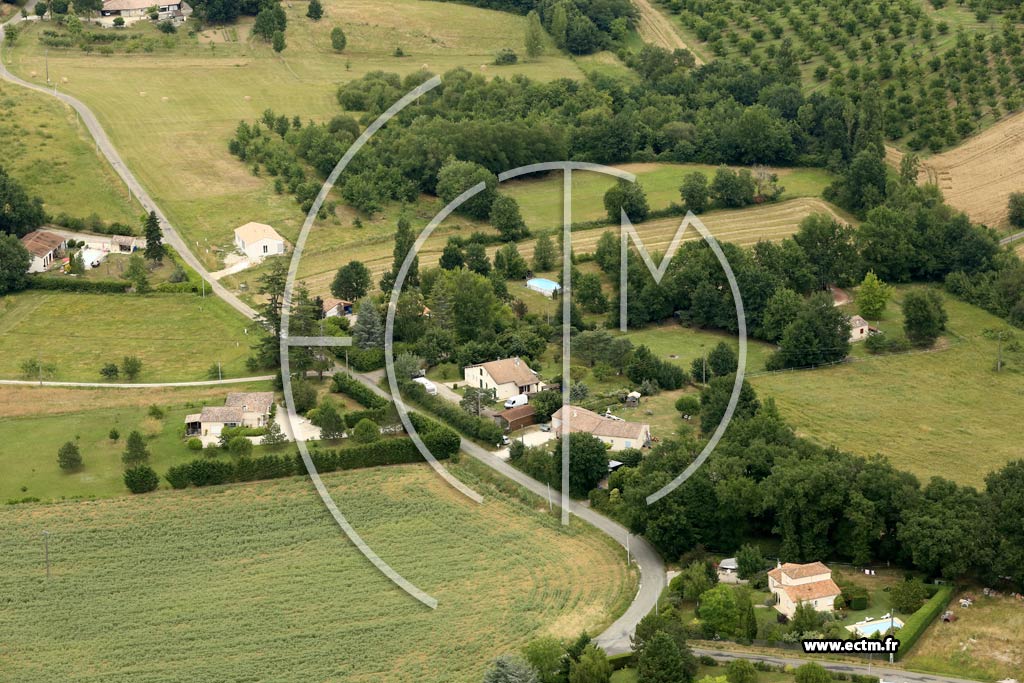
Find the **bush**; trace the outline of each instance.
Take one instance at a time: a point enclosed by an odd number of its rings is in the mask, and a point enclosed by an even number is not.
[[[109,439],[113,441],[118,441],[120,437],[120,431],[116,428],[111,428],[108,434]]]
[[[187,449],[194,451],[201,451],[203,447],[203,444],[200,438],[196,437],[191,437],[187,442]]]
[[[506,47],[499,50],[495,57],[494,63],[497,65],[506,65],[517,64],[518,58],[514,50]]]
[[[58,455],[58,463],[61,469],[67,472],[79,469],[83,466],[83,462],[79,448],[73,441],[68,441],[59,448]]]
[[[371,372],[385,367],[385,353],[383,348],[372,348],[362,349],[355,347],[348,348],[348,358],[349,366],[354,370],[358,372]]]
[[[503,432],[501,428],[492,420],[469,414],[446,400],[435,396],[429,396],[421,385],[411,382],[407,382],[401,386],[401,391],[408,396],[409,400],[431,413],[443,419],[446,424],[450,425],[467,436],[488,444],[496,444],[500,442]]]
[[[700,410],[700,402],[698,397],[694,396],[683,396],[675,401],[675,409],[683,415],[688,415],[693,416],[698,414]]]
[[[383,408],[389,405],[389,401],[377,394],[354,378],[347,374],[338,372],[333,377],[331,390],[336,393],[344,394],[366,408],[377,409]]]
[[[253,448],[253,444],[247,437],[239,435],[239,436],[232,437],[228,443],[228,450],[231,455],[237,457],[242,457],[251,455]]]
[[[165,478],[173,489],[183,489],[187,487],[190,482],[189,477],[189,466],[186,464],[171,467],[166,473]]]
[[[119,294],[126,293],[132,285],[126,282],[99,280],[86,280],[64,276],[48,276],[38,275],[29,277],[27,281],[27,289],[31,289],[51,291],[63,291],[97,293],[114,293]]]
[[[363,418],[355,425],[352,435],[353,440],[359,443],[365,444],[372,443],[380,439],[381,435],[379,425],[370,419]]]
[[[139,494],[149,492],[158,488],[159,484],[159,478],[153,468],[147,465],[138,465],[125,470],[123,477],[124,482],[127,488],[134,494]]]

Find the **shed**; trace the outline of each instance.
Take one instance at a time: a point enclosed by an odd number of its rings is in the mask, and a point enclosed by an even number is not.
[[[870,331],[869,323],[860,315],[855,315],[850,317],[851,330],[849,340],[851,342],[856,342],[867,338]]]
[[[235,246],[252,260],[261,260],[267,256],[285,254],[285,245],[284,240],[271,226],[264,224],[251,222],[234,229]]]
[[[536,419],[536,413],[535,408],[531,405],[527,404],[502,411],[495,416],[495,421],[507,431],[512,432],[535,423]]]
[[[631,391],[626,398],[626,405],[629,407],[638,407],[640,402],[641,397],[641,393],[637,391]]]
[[[738,573],[738,560],[734,557],[732,558],[726,558],[721,560],[718,565],[719,570],[725,573]]]

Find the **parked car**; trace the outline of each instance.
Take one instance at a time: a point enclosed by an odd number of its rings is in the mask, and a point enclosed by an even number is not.
[[[504,403],[504,407],[507,409],[522,406],[528,404],[528,396],[525,394],[520,394],[507,399]]]
[[[501,444],[504,446],[508,446],[511,444],[511,440],[509,436],[507,435],[502,435],[501,440]]]
[[[541,423],[539,429],[540,427],[540,431],[545,432],[550,432],[552,428],[550,423]]]
[[[421,385],[424,389],[428,395],[436,396],[438,392],[436,387],[433,382],[424,377],[418,377],[411,380],[414,382]]]

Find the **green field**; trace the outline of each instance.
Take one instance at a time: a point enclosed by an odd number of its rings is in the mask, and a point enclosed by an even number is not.
[[[136,381],[145,382],[186,381],[208,379],[207,371],[214,363],[221,362],[225,378],[251,375],[244,365],[253,339],[254,323],[243,318],[226,304],[213,296],[203,298],[190,294],[116,295],[29,291],[0,298],[0,378],[19,379],[23,361],[33,358],[56,365],[56,374],[49,379],[69,381],[100,381],[99,369],[108,362],[120,363],[125,355],[136,355],[143,361],[143,369]]]
[[[453,469],[486,495],[483,506],[468,501],[422,465],[334,473],[323,478],[339,506],[366,541],[399,573],[440,601],[436,610],[427,609],[391,584],[345,539],[305,478],[88,502],[0,508],[0,553],[4,558],[5,613],[0,628],[5,676],[23,683],[90,678],[112,683],[220,681],[404,681],[477,683],[491,659],[543,634],[571,638],[584,629],[598,634],[636,593],[636,579],[614,542],[576,521],[564,530],[556,518],[498,490],[470,462]],[[48,530],[52,578],[45,580],[41,533]]]
[[[188,240],[201,244],[200,253],[212,267],[216,261],[215,248],[230,244],[232,228],[252,220],[271,224],[293,241],[304,217],[292,198],[275,194],[269,181],[251,175],[249,168],[230,155],[226,147],[239,121],[256,119],[267,109],[320,121],[342,112],[335,99],[336,86],[377,70],[407,74],[425,68],[439,74],[460,66],[490,76],[522,73],[542,80],[583,75],[576,63],[551,48],[546,55],[505,68],[492,65],[494,53],[506,44],[521,51],[526,17],[454,4],[403,0],[325,0],[325,18],[317,23],[305,18],[306,3],[288,6],[287,50],[278,57],[265,42],[248,38],[252,19],[244,19],[228,31],[212,30],[193,37],[180,31],[171,48],[159,46],[151,53],[105,55],[74,50],[49,50],[49,71],[59,88],[81,98],[95,112],[127,164]],[[35,83],[45,80],[44,50],[37,37],[44,25],[25,30],[12,54],[11,69]],[[343,25],[349,42],[343,55],[332,51],[328,35],[335,24]],[[141,25],[132,29],[165,40],[153,27]],[[341,209],[342,222],[347,225],[352,215]],[[400,45],[407,57],[392,56]]]
[[[182,435],[184,415],[199,411],[202,404],[222,405],[228,392],[271,390],[269,383],[247,383],[220,387],[182,388],[171,390],[129,390],[140,392],[123,403],[108,404],[110,395],[125,392],[112,389],[101,390],[28,388],[4,388],[5,392],[18,392],[20,403],[36,404],[37,414],[3,413],[0,422],[0,500],[34,497],[45,501],[64,498],[101,498],[128,494],[122,479],[123,467],[121,458],[129,432],[136,429],[143,434],[151,454],[149,464],[162,476],[170,466],[187,462],[202,455],[186,448]],[[84,467],[79,472],[65,473],[57,465],[57,450],[66,441],[76,441],[83,457]],[[166,415],[159,420],[148,415],[149,405],[158,405]],[[120,438],[116,443],[108,437],[112,428],[119,430]],[[66,407],[55,411],[50,407],[55,403]]]
[[[1007,366],[1001,374],[994,372],[998,343],[981,336],[985,329],[1006,328],[1006,324],[991,314],[947,296],[945,300],[950,333],[939,341],[936,352],[873,357],[856,345],[853,354],[858,361],[831,368],[767,374],[750,379],[761,398],[773,397],[784,416],[802,435],[864,456],[879,453],[888,456],[898,468],[912,471],[925,481],[935,474],[980,487],[986,474],[1020,455],[1017,439],[1013,437],[1024,392],[1024,353],[1003,350]],[[898,302],[905,288],[901,288],[879,326],[894,333],[903,327]]]
[[[74,110],[52,98],[6,82],[0,82],[0,137],[4,142],[4,155],[0,164],[33,195],[41,196],[48,214],[65,213],[82,219],[94,213],[107,222],[116,221],[135,226],[142,208],[129,202],[127,188],[98,153]]]

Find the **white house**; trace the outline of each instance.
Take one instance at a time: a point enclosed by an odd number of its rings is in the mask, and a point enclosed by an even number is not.
[[[817,612],[831,612],[834,608],[834,599],[840,595],[841,591],[832,578],[832,571],[820,561],[808,564],[785,563],[768,572],[769,589],[777,598],[776,610],[790,618],[794,616],[797,605],[808,602]]]
[[[234,236],[235,246],[253,261],[258,261],[268,256],[285,254],[285,241],[271,226],[264,224],[251,222],[234,229]]]
[[[849,342],[855,342],[860,341],[868,337],[870,330],[869,322],[859,315],[854,315],[850,318],[851,328]]]
[[[171,20],[177,22],[184,22],[192,11],[190,6],[180,0],[118,0],[104,0],[101,12],[100,25],[113,26],[113,20],[117,17],[121,17],[127,25],[148,18],[151,9],[156,8],[159,20]]]
[[[224,406],[205,406],[199,414],[190,414],[185,417],[186,434],[196,436],[219,436],[224,428],[241,426],[253,428],[265,427],[269,425],[271,419],[270,414],[274,399],[274,392],[238,392],[228,394]]]
[[[555,434],[563,437],[566,432],[565,423],[568,422],[567,433],[584,432],[591,433],[603,442],[609,445],[611,451],[619,451],[630,448],[640,448],[648,446],[651,441],[649,425],[610,418],[576,406],[564,406],[552,415],[552,426]]]
[[[467,386],[485,389],[494,389],[497,400],[504,400],[516,395],[535,393],[543,389],[544,385],[539,378],[536,372],[529,368],[527,363],[516,357],[469,366],[464,369],[464,378]]]
[[[25,246],[32,258],[28,269],[28,273],[37,273],[46,271],[63,253],[67,245],[66,238],[55,233],[36,229],[20,238],[21,243]]]

